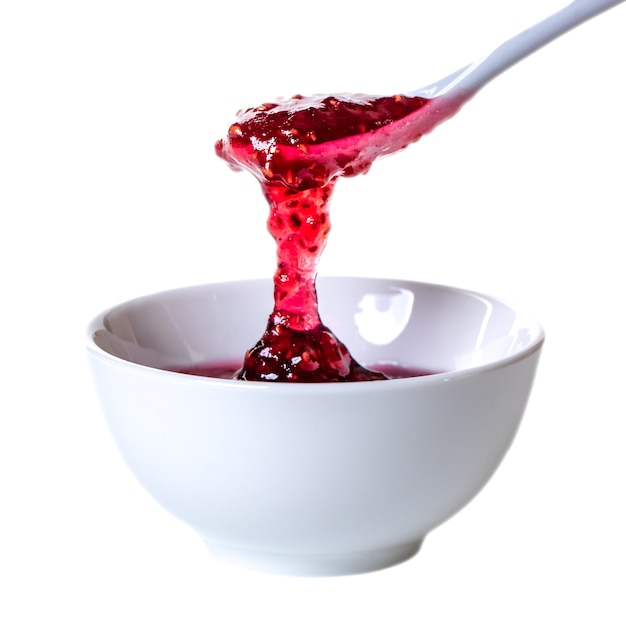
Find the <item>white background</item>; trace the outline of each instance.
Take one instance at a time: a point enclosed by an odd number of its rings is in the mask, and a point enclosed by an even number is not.
[[[416,89],[481,56],[509,36],[563,5],[553,1],[440,0],[436,2],[321,0],[314,2],[218,2],[115,0],[104,2],[7,0],[0,7],[0,263],[2,282],[0,317],[0,624],[232,625],[411,624],[625,624],[625,534],[624,266],[625,148],[624,98],[626,5],[597,18],[518,65],[483,90],[457,117],[402,153],[375,164],[369,175],[339,182],[333,202],[333,231],[319,273],[400,277],[461,286],[498,295],[531,309],[546,327],[547,340],[533,395],[517,440],[492,482],[466,509],[430,535],[416,559],[379,573],[335,579],[288,579],[241,571],[214,561],[194,533],[157,506],[127,471],[105,427],[86,365],[83,328],[98,311],[128,298],[164,289],[231,278],[270,277],[274,262],[273,243],[265,231],[266,206],[252,177],[231,172],[212,152],[239,108],[292,94],[340,91],[385,94]]]

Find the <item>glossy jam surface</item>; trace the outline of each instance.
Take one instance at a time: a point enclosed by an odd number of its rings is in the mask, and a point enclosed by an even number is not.
[[[240,367],[240,363],[209,363],[207,364],[202,364],[182,369],[173,369],[178,373],[215,378],[228,379],[236,378],[236,374]],[[382,363],[371,366],[372,370],[377,371],[383,374],[389,379],[394,379],[418,377],[436,374],[437,372],[416,368],[405,367],[395,364]]]
[[[425,125],[405,123],[433,102],[422,98],[402,96],[380,97],[346,94],[309,97],[296,96],[289,100],[266,104],[240,112],[225,138],[216,143],[216,153],[234,169],[250,171],[259,181],[270,209],[267,226],[277,245],[277,268],[274,275],[274,309],[269,317],[265,333],[246,354],[242,366],[235,375],[238,379],[301,382],[332,382],[378,380],[388,378],[382,373],[366,369],[354,360],[346,347],[320,319],[315,284],[319,258],[326,244],[330,229],[329,206],[336,180],[342,176],[352,176],[366,172],[377,157],[403,148],[420,137]]]
[[[383,153],[400,149],[419,138],[420,132],[411,134],[409,127],[401,134],[377,133],[408,117],[431,101],[422,98],[402,96],[376,97],[357,94],[340,94],[305,97],[299,95],[287,100],[265,104],[239,112],[236,121],[230,126],[227,137],[216,144],[217,153],[236,169],[247,169],[264,183],[283,186],[297,190],[323,186],[338,176],[352,176],[366,172],[374,160]]]

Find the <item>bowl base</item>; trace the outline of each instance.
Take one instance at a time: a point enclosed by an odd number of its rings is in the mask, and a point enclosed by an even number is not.
[[[282,576],[319,577],[343,576],[367,573],[397,565],[413,557],[420,549],[424,539],[379,550],[358,552],[325,554],[305,554],[264,552],[245,549],[205,541],[210,553],[217,559],[236,566]]]

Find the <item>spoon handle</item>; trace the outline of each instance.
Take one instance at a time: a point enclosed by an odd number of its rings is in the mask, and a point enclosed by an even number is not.
[[[620,4],[626,0],[574,0],[570,4],[531,27],[508,40],[482,59],[457,71],[434,84],[409,94],[430,98],[446,95],[450,97],[460,92],[475,93],[493,79],[530,54],[572,29],[603,12]]]

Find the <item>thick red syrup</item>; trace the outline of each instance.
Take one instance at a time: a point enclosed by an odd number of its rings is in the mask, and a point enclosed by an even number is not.
[[[311,97],[296,96],[288,100],[266,104],[239,112],[226,137],[216,143],[216,153],[237,170],[248,170],[259,180],[270,208],[268,229],[277,244],[277,269],[274,276],[274,306],[263,337],[246,353],[243,365],[235,375],[238,379],[305,382],[359,381],[385,379],[385,374],[365,369],[351,357],[348,350],[319,317],[315,284],[318,261],[325,246],[330,228],[329,205],[334,186],[339,177],[366,173],[376,158],[402,149],[456,111],[450,102],[441,107],[435,100],[406,96],[376,97],[360,95],[327,95]]]
[[[226,379],[233,379],[240,368],[240,363],[210,363],[197,365],[175,370],[177,372],[192,375],[215,378]],[[417,377],[430,375],[438,373],[418,368],[410,368],[395,364],[382,363],[373,366],[373,369],[382,373],[389,379],[395,379]]]

